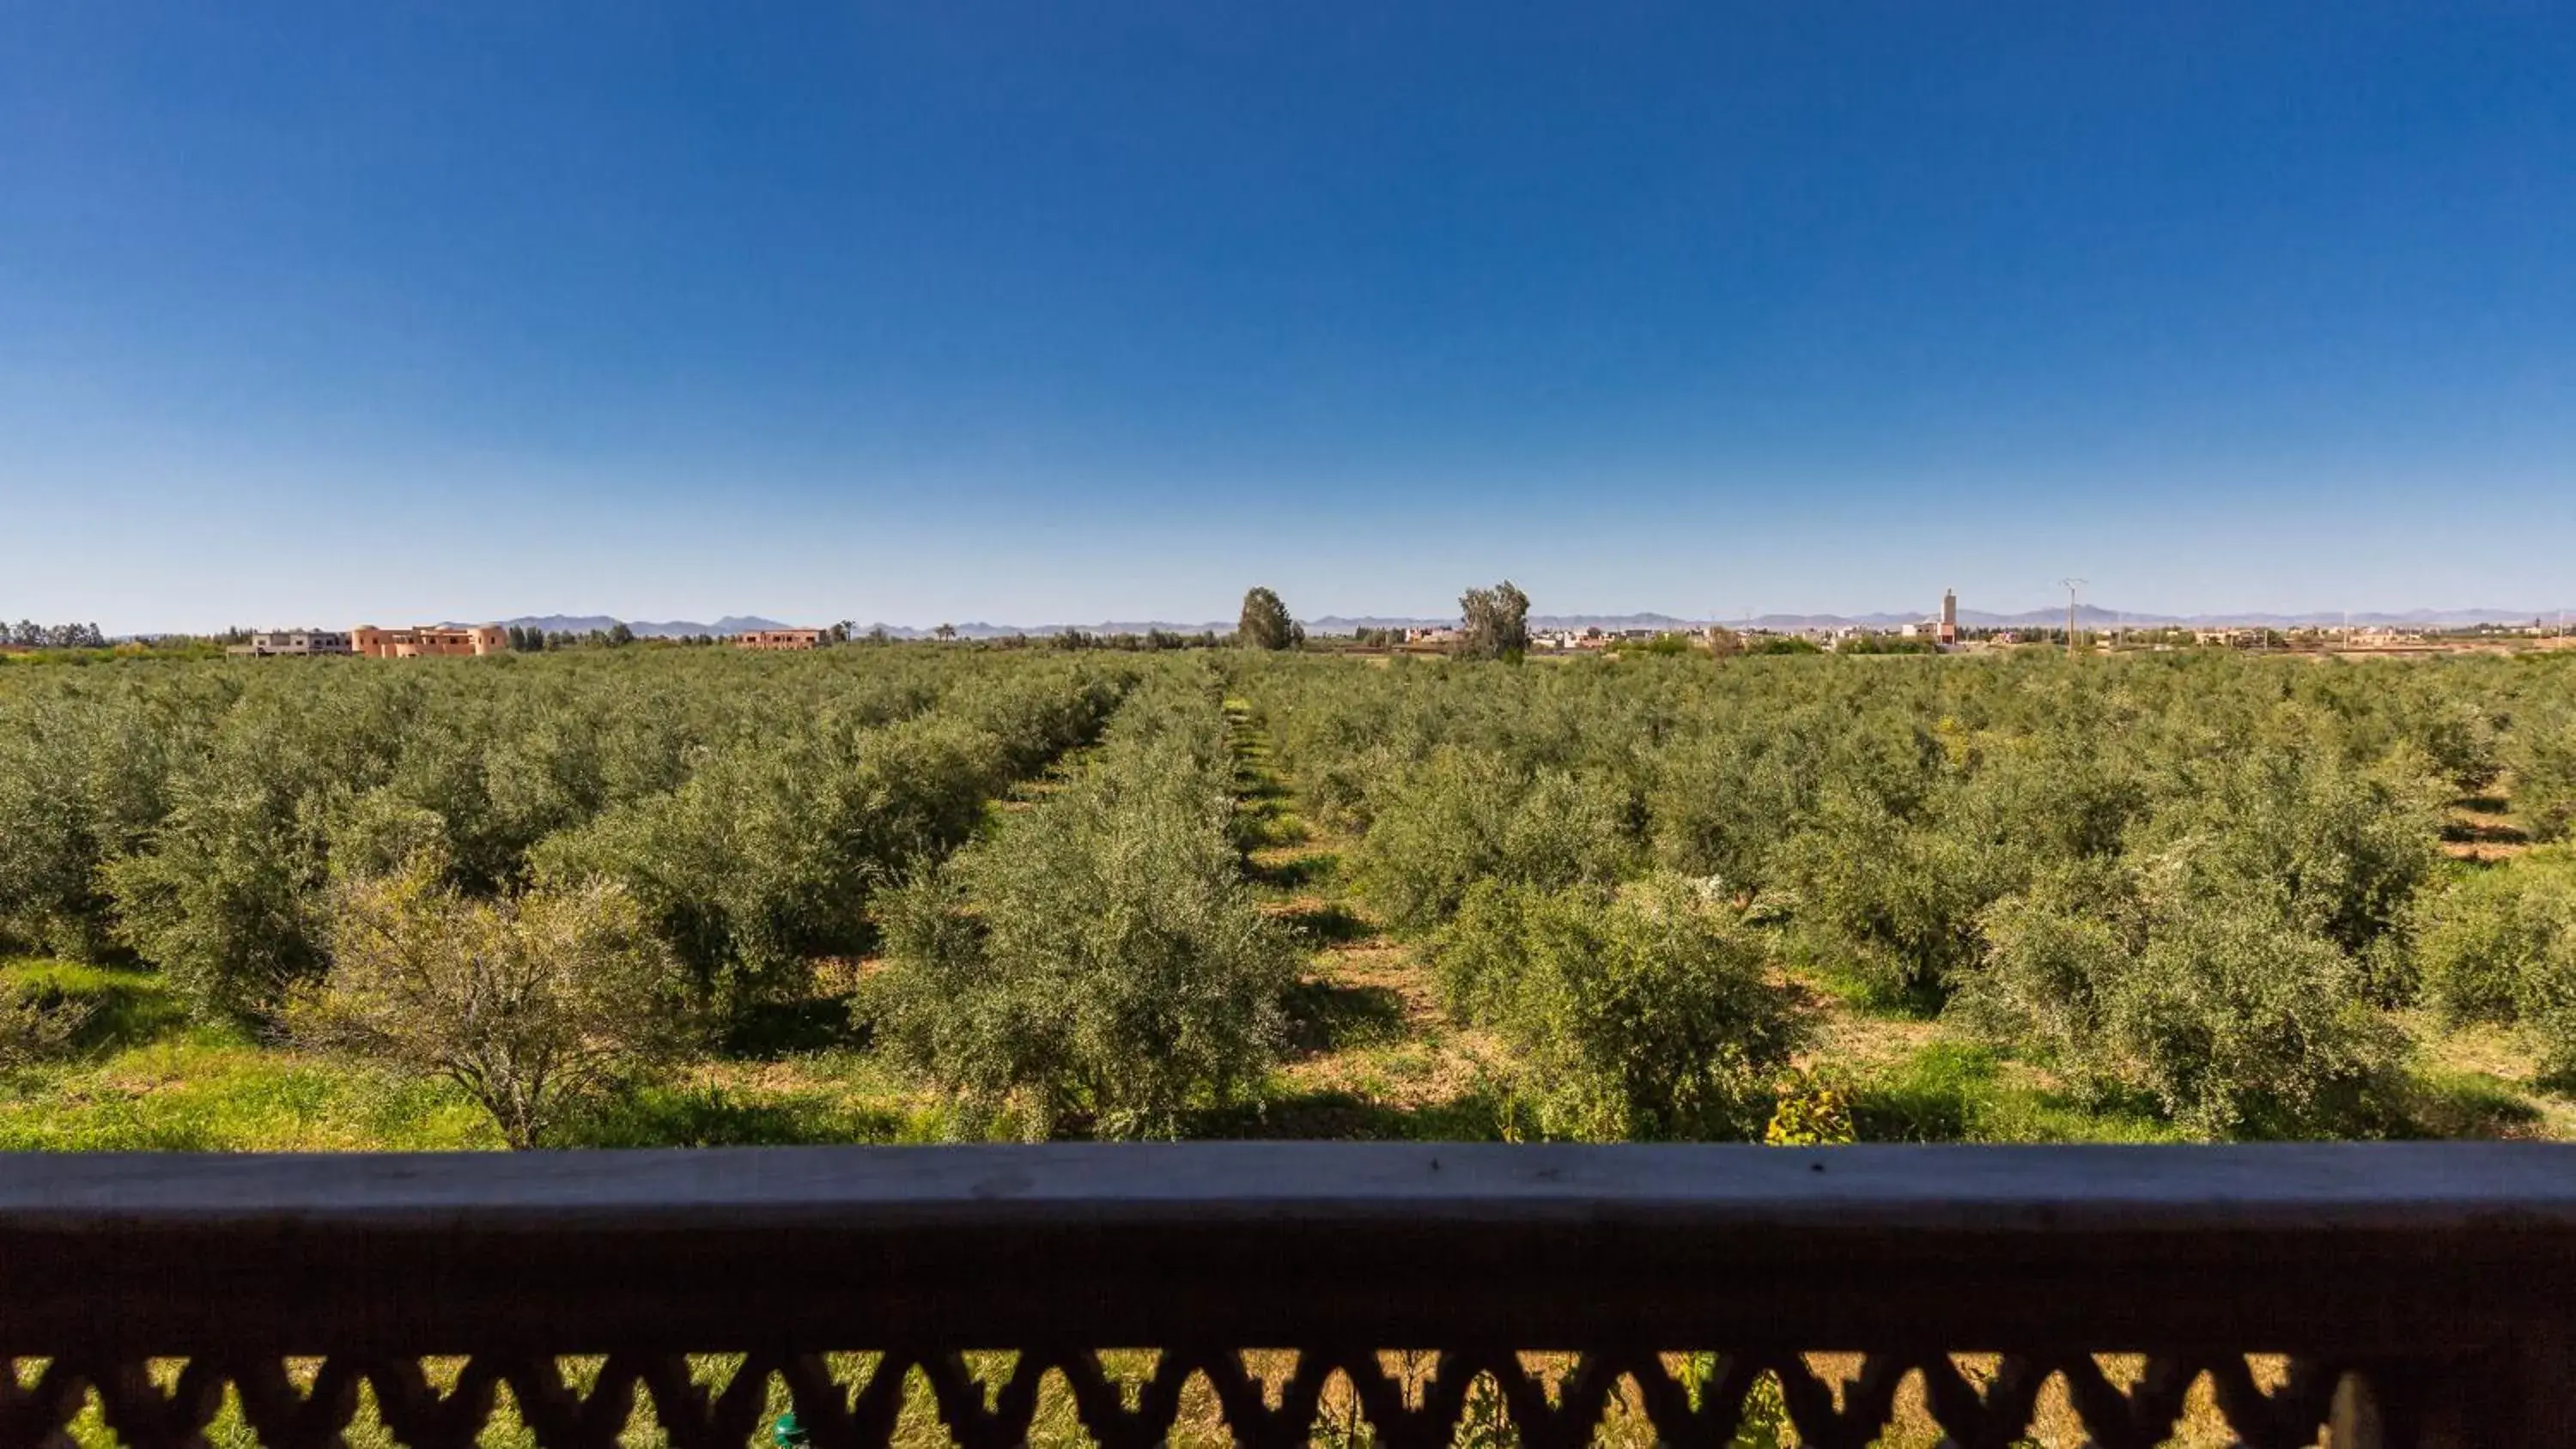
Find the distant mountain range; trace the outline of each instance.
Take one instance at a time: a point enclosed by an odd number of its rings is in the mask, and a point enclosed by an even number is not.
[[[688,621],[623,621],[636,636],[661,638],[709,635],[719,636],[795,626],[758,616],[726,616],[711,623]],[[549,633],[587,634],[594,631],[606,632],[622,621],[610,616],[523,616],[495,621],[505,627],[534,627]]]
[[[2342,625],[2459,628],[2485,624],[2511,624],[2558,617],[2558,611],[2475,609],[2445,610],[2420,609],[2402,612],[2360,611],[2316,611],[2296,614],[2253,612],[2181,615],[2120,611],[2084,604],[2076,610],[2079,626],[2089,628],[2173,626],[2190,627],[2259,626],[2286,628]],[[1843,627],[1888,628],[1932,617],[1928,613],[1880,613],[1856,616],[1771,614],[1753,621],[1754,627],[1787,630]],[[2045,608],[2007,614],[1961,609],[1959,622],[1975,628],[2061,627],[2066,619],[2065,609]]]
[[[2451,628],[2557,619],[2562,611],[2482,609],[2281,613],[2243,612],[2184,616],[2114,610],[2087,603],[2076,610],[2080,626],[2091,628],[2158,626],[2210,627],[2255,626],[2286,628],[2340,625]],[[1532,629],[1677,630],[1700,628],[1709,622],[1783,632],[1845,628],[1888,629],[1929,618],[1927,612],[1880,612],[1848,615],[1770,613],[1751,619],[1694,620],[1653,612],[1636,613],[1532,615]],[[1071,629],[1100,634],[1140,634],[1157,629],[1180,634],[1227,633],[1234,622],[1111,621],[1079,624],[1014,625],[972,621],[954,625],[959,637],[978,639],[1054,635]],[[710,622],[624,620],[631,631],[641,637],[719,636],[799,626],[761,616],[726,616]],[[1456,617],[1328,616],[1303,621],[1311,635],[1348,635],[1361,629],[1426,628],[1456,625]],[[1959,622],[1971,628],[2043,628],[2064,624],[2063,609],[2040,609],[2007,614],[1961,609]],[[608,630],[621,621],[609,616],[546,615],[503,619],[500,624],[576,634]],[[934,636],[935,628],[875,623],[856,627],[856,635],[880,628],[891,638],[916,639]]]

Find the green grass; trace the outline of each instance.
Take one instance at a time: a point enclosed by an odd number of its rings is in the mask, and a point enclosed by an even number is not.
[[[0,1093],[0,1150],[106,1151],[111,1150],[277,1151],[466,1149],[498,1146],[499,1137],[481,1111],[450,1086],[389,1078],[349,1066],[236,1044],[180,1041],[139,1049],[97,1065],[25,1073]]]
[[[635,1147],[932,1143],[949,1139],[949,1122],[943,1110],[918,1104],[871,1059],[857,1052],[835,1051],[788,1059],[745,1081],[700,1080],[649,1085],[571,1125],[564,1146]]]
[[[2398,1135],[2432,1138],[2484,1138],[2531,1135],[2543,1123],[2544,1113],[2524,1087],[2489,1072],[2422,1063],[2408,1074],[2403,1090],[2403,1120]]]
[[[1952,1041],[1935,1041],[1854,1084],[1852,1115],[1858,1140],[1885,1142],[2141,1142],[2189,1140],[2179,1129],[2140,1110],[2082,1102],[2071,1094],[2049,1088],[1989,1048]]]
[[[190,1150],[201,1151],[464,1150],[499,1148],[500,1136],[479,1107],[452,1083],[401,1077],[357,1063],[266,1044],[238,1027],[195,1024],[157,973],[21,958],[0,965],[0,985],[87,1013],[70,1059],[0,1077],[0,1150]],[[697,1080],[651,1085],[571,1125],[563,1137],[571,1146],[671,1146],[930,1141],[942,1136],[942,1120],[916,1106],[864,1056],[846,1049],[842,1033],[790,1020],[755,1063],[726,1063],[742,1081]],[[792,1048],[807,1033],[831,1043],[830,1049],[794,1054]],[[823,1026],[847,1021],[837,1003]]]
[[[64,1007],[82,1013],[83,1021],[73,1040],[75,1049],[87,1055],[151,1043],[185,1026],[187,1010],[155,972],[25,958],[0,964],[0,985],[51,1007]]]
[[[1496,1096],[1481,1092],[1410,1103],[1391,1101],[1386,1082],[1371,1082],[1362,1072],[1350,1087],[1278,1091],[1260,1103],[1198,1113],[1188,1122],[1184,1135],[1194,1139],[1233,1140],[1334,1140],[1452,1142],[1501,1140],[1508,1106]]]
[[[284,1150],[473,1148],[499,1144],[479,1109],[451,1086],[411,1081],[263,1044],[236,1027],[191,1024],[184,1006],[156,972],[20,958],[0,966],[0,985],[84,1015],[68,1060],[24,1070],[0,1080],[0,1150]]]

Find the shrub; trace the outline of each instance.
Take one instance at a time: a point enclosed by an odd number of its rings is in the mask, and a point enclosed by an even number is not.
[[[324,890],[328,882],[328,843],[337,820],[356,798],[382,782],[423,706],[425,691],[419,679],[406,677],[308,696],[273,678],[222,714],[203,751],[172,770],[168,810],[152,832],[151,849],[110,859],[100,873],[114,902],[120,939],[140,956],[161,968],[199,1016],[265,1017],[292,987],[319,976],[327,965]]]
[[[2544,1074],[2561,1079],[2576,1074],[2576,856],[2561,848],[2547,849],[2457,878],[2422,904],[2417,930],[2417,955],[2427,997],[2448,1019],[2527,1023],[2539,1036]]]
[[[1840,640],[1834,647],[1834,653],[1857,656],[1934,655],[1941,651],[1933,640],[1872,634],[1856,634]]]
[[[540,879],[560,884],[595,876],[619,881],[643,906],[690,970],[700,1002],[730,1018],[800,983],[805,963],[815,956],[853,953],[874,943],[867,902],[875,887],[963,842],[981,818],[984,800],[1005,778],[992,738],[957,721],[933,719],[860,732],[844,741],[816,737],[740,746],[705,764],[678,790],[606,814],[582,829],[550,838],[534,853]]]
[[[1992,946],[1963,999],[1964,1014],[2002,1040],[2036,1043],[2070,1074],[2103,1094],[2142,1093],[2174,1120],[2204,1136],[2309,1136],[2373,1129],[2403,1042],[2393,1026],[2362,996],[2357,963],[2330,940],[2300,929],[2263,908],[2231,900],[2140,905],[2123,920],[2102,918],[2067,902],[2022,896],[1992,907],[1984,924]]]
[[[1801,1024],[1788,996],[1766,978],[1764,943],[1680,878],[1663,874],[1610,897],[1589,890],[1549,891],[1489,884],[1479,888],[1434,945],[1451,1010],[1500,1032],[1521,1060],[1537,1123],[1550,1136],[1595,1140],[1747,1138],[1759,1130],[1769,1107],[1768,1085],[1801,1040]]]
[[[687,876],[668,857],[721,856],[733,821],[748,822],[745,875],[700,874],[732,886],[793,871],[808,902],[778,911],[774,889],[713,903],[726,937],[750,940],[758,975],[809,940],[865,943],[864,893],[843,890],[853,859],[900,865],[971,833],[988,795],[1091,733],[1135,666],[902,651],[749,658],[730,651],[649,650],[476,661],[417,660],[389,670],[352,662],[121,664],[83,671],[10,671],[0,682],[0,934],[85,960],[123,949],[165,969],[199,1015],[260,1018],[326,966],[324,896],[334,879],[384,874],[433,845],[453,888],[481,897],[521,890],[550,853],[572,873],[631,865],[634,885]],[[942,750],[955,747],[976,790],[968,799]],[[692,799],[675,799],[709,768],[718,775]],[[801,771],[783,782],[763,778],[771,767]]]
[[[1659,858],[1685,875],[1713,879],[1726,890],[1747,900],[1771,882],[1777,848],[1796,829],[1805,805],[1803,773],[1780,740],[1750,731],[1727,730],[1693,738],[1666,751],[1657,761],[1655,836]]]
[[[63,1054],[70,1046],[88,1014],[80,1008],[48,1004],[31,994],[0,983],[0,1072],[16,1071]]]
[[[1811,827],[1797,838],[1787,859],[1798,894],[1798,922],[1805,950],[1884,1000],[1939,999],[1958,972],[1975,961],[1982,950],[1978,912],[2018,878],[2022,863],[2012,852],[1990,848],[1964,828],[1947,828],[1937,819],[1907,819],[1854,792],[1830,790]]]
[[[1857,1140],[1849,1089],[1803,1074],[1780,1097],[1762,1134],[1766,1146],[1804,1147],[1848,1144]]]
[[[2434,693],[2412,701],[2414,708],[2406,722],[2409,739],[2432,763],[2455,792],[2466,793],[2487,789],[2500,774],[2504,764],[2501,736],[2491,710],[2475,699],[2450,698]]]
[[[2258,900],[2301,928],[2319,932],[2349,952],[2360,953],[2401,921],[2415,893],[2439,864],[2440,787],[2420,753],[2404,749],[2375,764],[2359,768],[2302,738],[2252,742],[2185,778],[2187,793],[2173,799],[2147,828],[2132,833],[2130,848],[2159,856],[2178,874],[2173,888],[2186,894]],[[2316,731],[2313,721],[2297,724],[2303,737]]]
[[[2576,707],[2562,701],[2533,709],[2517,722],[2509,751],[2514,805],[2534,840],[2555,841],[2576,831]]]
[[[2552,968],[2557,953],[2576,950],[2576,889],[2563,869],[2551,869],[2552,862],[2536,858],[2468,872],[2423,898],[2416,919],[2416,956],[2425,998],[2450,1021],[2508,1022],[2517,1019],[2527,998],[2526,981]]]
[[[17,936],[59,957],[98,962],[114,947],[112,902],[98,875],[102,863],[134,845],[164,809],[168,751],[184,731],[152,715],[129,694],[76,694],[0,711],[0,936]]]
[[[320,891],[327,877],[323,823],[290,800],[212,793],[186,801],[173,815],[153,852],[117,858],[102,871],[116,901],[118,937],[144,959],[159,965],[199,1016],[251,1017],[267,1014],[296,983],[310,979],[326,968]]]
[[[1492,752],[1445,749],[1372,792],[1372,821],[1357,853],[1356,874],[1362,890],[1398,929],[1418,931],[1435,927],[1457,909],[1472,885],[1487,879],[1548,889],[1615,880],[1632,854],[1627,793],[1606,778],[1556,771],[1524,772]]]
[[[1662,658],[1685,657],[1701,652],[1701,646],[1687,633],[1665,631],[1643,640],[1622,640],[1610,646],[1610,652],[1619,657],[1645,657]]]
[[[331,970],[321,985],[299,993],[288,1016],[295,1034],[308,1045],[372,1057],[407,1075],[448,1079],[462,1088],[490,1115],[512,1148],[541,1146],[569,1114],[611,1095],[688,1042],[688,1016],[679,966],[625,890],[605,880],[488,902],[465,899],[439,883],[440,864],[427,857],[399,876],[347,883],[335,892]]]

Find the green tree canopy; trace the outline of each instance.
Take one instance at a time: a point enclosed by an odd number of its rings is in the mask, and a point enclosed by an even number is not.
[[[1244,647],[1275,651],[1296,648],[1303,640],[1303,628],[1290,617],[1286,607],[1277,594],[1269,588],[1257,586],[1248,591],[1243,600],[1238,629],[1238,640]]]
[[[1757,1132],[1771,1105],[1768,1088],[1803,1038],[1803,1028],[1789,992],[1767,979],[1767,946],[1732,915],[1679,877],[1662,873],[1612,895],[1585,889],[1555,892],[1483,881],[1434,944],[1449,1009],[1504,1036],[1527,1069],[1520,1085],[1544,1135],[1593,1140],[1746,1138]]]
[[[1528,614],[1529,598],[1508,579],[1490,589],[1469,589],[1461,598],[1463,622],[1461,643],[1458,652],[1463,657],[1481,659],[1519,659],[1529,648]]]

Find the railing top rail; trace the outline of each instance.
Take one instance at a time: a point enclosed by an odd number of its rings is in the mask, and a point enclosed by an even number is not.
[[[2500,1144],[2221,1147],[1835,1148],[1192,1144],[438,1155],[18,1157],[0,1160],[0,1351],[561,1352],[739,1350],[756,1344],[861,1347],[893,1335],[918,1345],[1413,1342],[1579,1343],[2046,1346],[2081,1324],[2091,1346],[2183,1351],[2199,1346],[2352,1354],[2476,1347],[2563,1316],[2576,1295],[2576,1147]]]
[[[1043,1223],[1389,1222],[1447,1224],[1625,1221],[1645,1225],[1843,1227],[1918,1232],[2459,1230],[2499,1226],[2576,1230],[2576,1145],[2513,1143],[2310,1144],[2245,1146],[1866,1146],[1790,1150],[1733,1146],[1214,1143],[399,1154],[25,1154],[0,1161],[0,1232],[113,1224],[125,1229],[267,1220],[377,1228],[680,1228],[691,1224],[994,1227]]]

